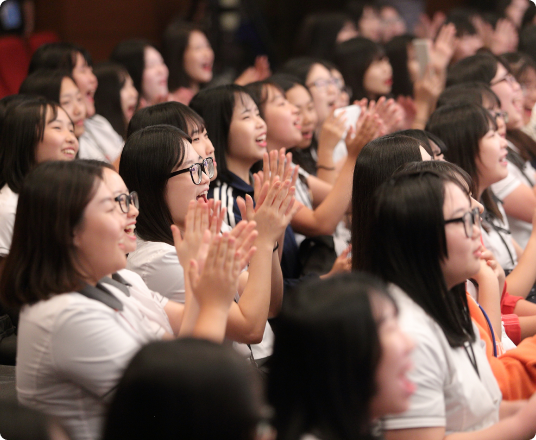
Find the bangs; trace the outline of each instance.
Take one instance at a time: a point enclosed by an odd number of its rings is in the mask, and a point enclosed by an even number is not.
[[[192,138],[196,134],[201,134],[205,131],[206,127],[205,121],[201,116],[192,113],[188,115],[184,115],[187,125],[188,129],[188,133]]]

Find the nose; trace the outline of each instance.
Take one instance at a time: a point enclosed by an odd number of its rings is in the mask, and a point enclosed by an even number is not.
[[[301,114],[298,108],[299,107],[297,107],[289,102],[289,106],[290,104],[292,114],[296,116],[300,116],[300,120],[301,118]]]
[[[414,341],[406,332],[402,331],[401,331],[404,343],[405,351],[405,353],[409,354],[410,353],[414,350],[415,346],[415,342]]]
[[[129,205],[129,209],[127,213],[127,217],[129,218],[133,218],[135,219],[139,215],[139,211],[133,203],[130,203]]]
[[[484,206],[482,204],[472,197],[471,198],[471,209],[478,208],[480,214],[483,214],[484,210]]]
[[[267,127],[266,123],[262,117],[261,116],[257,116],[256,119],[256,128],[261,129],[261,128],[266,129]]]

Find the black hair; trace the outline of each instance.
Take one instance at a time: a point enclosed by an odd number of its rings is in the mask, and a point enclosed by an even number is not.
[[[437,102],[436,108],[456,103],[473,103],[484,106],[486,99],[491,104],[500,107],[501,103],[498,97],[486,82],[473,81],[469,81],[453,85],[446,88],[440,95]]]
[[[198,31],[206,35],[205,31],[197,24],[186,22],[182,20],[176,20],[168,25],[164,32],[162,40],[162,53],[165,63],[168,67],[169,71],[168,84],[169,90],[173,92],[182,87],[191,88],[191,79],[184,69],[184,54],[188,46],[190,36],[193,31]]]
[[[39,47],[34,53],[31,59],[28,72],[30,74],[39,69],[60,69],[67,70],[71,75],[76,63],[77,54],[80,54],[84,59],[88,66],[92,66],[92,60],[89,52],[82,47],[75,44],[63,42],[55,42],[51,43],[47,43]]]
[[[264,80],[254,82],[248,84],[244,87],[253,99],[258,107],[261,116],[264,120],[264,107],[267,102],[269,98],[269,88],[270,86],[274,88],[278,91],[285,97],[285,92],[283,88],[275,81],[273,81],[271,77]]]
[[[536,71],[536,60],[529,55],[519,52],[513,52],[511,53],[502,54],[502,58],[507,61],[508,67],[512,74],[516,77],[517,81],[521,83],[523,78],[525,74],[528,69],[532,69]]]
[[[429,155],[433,158],[434,156],[431,145],[430,146],[429,140],[427,136],[423,130],[415,129],[408,129],[406,130],[398,131],[392,134],[407,136],[416,139]]]
[[[2,431],[1,435],[8,439],[19,440],[52,440],[49,426],[51,423],[44,414],[37,411],[10,401],[0,401],[0,424]]]
[[[26,77],[20,87],[19,92],[21,94],[41,96],[49,100],[59,103],[62,83],[64,78],[69,78],[76,84],[70,72],[66,70],[38,69]]]
[[[382,184],[375,193],[374,216],[370,233],[374,243],[371,254],[371,272],[386,282],[396,284],[431,317],[441,328],[451,347],[460,347],[466,343],[475,341],[475,335],[468,309],[464,283],[449,290],[442,271],[441,262],[448,257],[443,210],[446,183],[454,183],[469,197],[467,189],[456,179],[447,174],[441,174],[430,171],[422,172],[401,172]]]
[[[278,319],[279,323],[275,330],[275,340],[268,386],[268,397],[275,410],[274,426],[280,440],[294,440],[312,432],[321,439],[372,439],[370,404],[377,390],[376,373],[381,357],[381,346],[378,334],[378,319],[373,312],[371,305],[378,297],[394,305],[383,283],[369,275],[351,273],[333,277],[326,280],[312,280],[299,284],[284,304]]]
[[[446,24],[451,23],[455,25],[456,29],[456,36],[459,37],[476,35],[477,31],[472,22],[471,19],[477,14],[475,10],[470,9],[466,8],[456,8],[449,12],[446,19]]]
[[[95,193],[98,180],[102,179],[102,167],[83,161],[51,161],[39,165],[26,176],[20,192],[14,226],[12,243],[0,281],[0,297],[3,304],[9,307],[20,307],[26,304],[32,304],[55,295],[78,290],[84,284],[82,275],[77,267],[77,252],[73,240],[73,233],[83,220],[85,209]]]
[[[309,56],[324,59],[330,59],[337,44],[337,37],[342,28],[348,23],[354,24],[352,17],[346,13],[338,12],[322,12],[307,15],[303,20],[297,33],[294,51],[297,56]]]
[[[226,440],[254,440],[259,414],[257,399],[251,387],[251,378],[245,362],[229,347],[204,340],[190,338],[173,341],[159,341],[146,345],[132,359],[119,383],[108,413],[103,436],[103,440],[144,440],[150,438],[169,440],[179,437],[184,440],[212,440],[216,438]]]
[[[315,64],[319,64],[329,70],[331,69],[331,64],[329,64],[324,60],[317,58],[303,56],[289,59],[282,67],[277,73],[280,73],[292,75],[298,78],[300,82],[304,85],[306,85],[308,75],[312,68]]]
[[[217,180],[224,182],[229,182],[233,179],[227,165],[226,156],[228,152],[229,144],[228,146],[229,131],[235,105],[236,99],[243,99],[244,96],[248,96],[255,100],[254,98],[246,88],[235,84],[230,84],[202,90],[194,96],[190,103],[190,107],[204,119],[206,128],[210,135],[210,139],[215,149],[215,158],[218,165],[218,175]],[[211,186],[216,183],[211,182]]]
[[[373,62],[385,58],[385,52],[382,46],[366,38],[360,37],[355,37],[336,46],[334,54],[334,60],[346,82],[353,92],[353,99],[371,98],[370,94],[364,89],[364,77],[366,72]]]
[[[456,164],[469,173],[474,182],[476,188],[480,188],[476,160],[479,156],[480,152],[479,142],[486,134],[490,130],[490,126],[496,129],[496,122],[489,112],[480,105],[472,103],[457,103],[440,107],[430,117],[426,129],[444,141],[448,148],[445,154],[447,160]],[[482,202],[488,211],[501,220],[502,216],[489,189],[485,189],[481,198]]]
[[[0,99],[0,140],[1,136],[4,122],[7,115],[11,108],[13,108],[19,104],[26,101],[30,101],[35,99],[35,96],[30,96],[22,94],[17,94],[15,95],[9,95],[4,97]]]
[[[359,22],[363,15],[365,9],[368,8],[372,9],[378,13],[379,9],[376,1],[372,0],[351,0],[347,2],[345,10],[353,19],[357,27]]]
[[[107,119],[117,133],[125,139],[126,131],[126,123],[121,104],[121,90],[124,86],[127,78],[129,74],[125,67],[118,63],[112,62],[103,62],[95,65],[94,72],[99,84],[94,96],[96,113]]]
[[[536,6],[534,3],[530,2],[529,1],[529,5],[524,14],[522,18],[521,29],[524,29],[534,23],[534,19],[536,16]]]
[[[414,91],[413,88],[414,86],[411,80],[408,68],[408,45],[413,44],[414,35],[405,34],[403,35],[393,37],[390,41],[385,44],[385,51],[393,70],[393,78],[392,93],[394,97],[403,96],[413,96]]]
[[[390,178],[393,173],[403,164],[415,161],[421,161],[420,142],[413,138],[397,134],[391,134],[373,140],[364,146],[356,161],[354,169],[352,192],[352,266],[354,270],[366,271],[370,269],[370,260],[371,248],[376,245],[370,240],[370,231],[373,214],[372,209],[373,193],[379,185]]]
[[[30,170],[36,165],[35,154],[38,143],[43,140],[45,130],[47,123],[47,111],[50,107],[52,114],[52,118],[56,119],[59,106],[56,102],[50,101],[43,98],[37,98],[25,101],[11,108],[3,122],[2,133],[0,140],[0,188],[7,184],[14,193],[19,193],[24,179]]]
[[[181,103],[175,102],[165,102],[141,109],[135,113],[130,122],[128,127],[127,138],[136,131],[148,126],[164,124],[174,126],[180,129],[184,132],[203,133],[205,126],[203,118],[196,113],[193,109]]]
[[[478,54],[462,59],[456,63],[448,70],[447,77],[447,87],[453,85],[471,81],[475,81],[482,82],[489,85],[496,74],[499,62],[499,59],[489,53],[478,53]]]
[[[186,152],[185,142],[190,142],[188,135],[176,127],[169,125],[152,125],[139,130],[131,134],[127,139],[121,157],[119,173],[130,191],[137,191],[140,205],[144,207],[137,218],[136,233],[142,240],[167,243],[173,246],[173,238],[170,226],[174,223],[165,199],[166,186],[171,172],[183,162]]]

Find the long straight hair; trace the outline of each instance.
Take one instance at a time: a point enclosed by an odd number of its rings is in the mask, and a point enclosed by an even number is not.
[[[475,338],[464,289],[448,289],[441,267],[441,262],[448,257],[443,210],[446,183],[454,183],[469,197],[468,191],[455,177],[430,171],[402,172],[380,186],[375,194],[374,216],[371,234],[374,245],[371,254],[371,272],[387,282],[397,285],[431,316],[441,328],[451,347],[461,347],[467,342],[473,342]]]

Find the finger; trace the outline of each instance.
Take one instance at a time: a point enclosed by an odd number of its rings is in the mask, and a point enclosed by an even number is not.
[[[240,267],[241,269],[246,267],[249,263],[254,254],[255,254],[257,250],[258,249],[254,246],[250,248],[247,254],[243,255],[242,259],[240,263]]]
[[[208,204],[204,203],[205,202],[200,201],[201,205],[200,224],[200,230],[203,231],[209,229],[209,213]]]
[[[268,151],[263,154],[263,174],[265,178],[269,179],[270,171],[270,163]]]
[[[195,200],[191,200],[188,205],[188,209],[185,221],[185,233],[190,233],[194,231],[195,223],[195,214],[197,202]]]
[[[246,204],[247,212],[250,213],[250,217],[246,219],[250,221],[253,220],[253,219],[255,211],[254,202],[250,195],[248,194],[246,194]]]
[[[291,181],[291,187],[294,187],[296,183],[297,179],[299,175],[299,165],[295,165],[293,171]]]
[[[278,164],[277,175],[281,178],[279,179],[283,179],[285,167],[285,148],[281,148],[279,152]]]
[[[235,261],[234,261],[237,256],[237,253],[240,255],[240,253],[236,251],[236,241],[234,237],[229,237],[226,249],[221,261],[218,262],[218,267],[222,267],[226,273],[232,273]]]
[[[179,229],[176,225],[171,225],[171,229],[175,247],[177,248],[180,247],[181,244],[183,240],[181,233]]]
[[[277,175],[277,169],[278,159],[277,161],[278,154],[277,150],[274,150],[270,152],[270,182],[274,182],[273,181]]]
[[[271,185],[268,181],[263,184],[263,186],[259,195],[259,200],[257,201],[256,210],[258,210],[263,203],[264,205],[264,202],[269,192]]]
[[[274,182],[271,186],[269,191],[263,204],[263,206],[266,206],[271,207],[282,185],[277,176]]]
[[[187,273],[190,284],[191,285],[194,292],[192,293],[196,294],[197,292],[195,291],[199,281],[200,276],[199,274],[199,270],[197,262],[193,259],[191,259],[189,265]]]
[[[280,211],[284,216],[289,211],[289,207],[292,202],[293,197],[295,192],[295,187],[293,186],[291,187],[290,187],[285,195],[285,197],[281,203],[280,207]],[[290,185],[290,181],[286,181],[289,182]]]
[[[218,250],[217,257],[215,261],[214,269],[217,270],[224,267],[225,262],[227,255],[227,251],[231,240],[234,246],[235,237],[231,237],[229,233],[223,233],[221,241]]]
[[[250,222],[244,222],[243,226],[240,230],[235,232],[235,228],[231,231],[231,235],[237,240],[237,249],[240,249],[244,244],[247,239],[252,232],[255,231],[256,225],[255,220]]]
[[[274,202],[273,204],[276,209],[280,211],[282,206],[282,204],[285,198],[288,193],[290,186],[291,183],[289,179],[283,182],[283,183],[275,197]]]
[[[215,235],[210,244],[209,248],[204,267],[204,272],[210,273],[210,271],[214,269],[215,264],[218,254],[220,243],[221,245],[222,237],[221,235]]]
[[[292,152],[291,154],[290,152],[286,154],[285,159],[285,169],[284,176],[282,176],[282,180],[286,180],[292,178],[289,176],[291,176],[293,168],[292,159]]]
[[[221,231],[222,225],[223,224],[227,209],[225,207],[220,210],[220,214],[218,218],[217,226],[217,230],[218,232]]]

